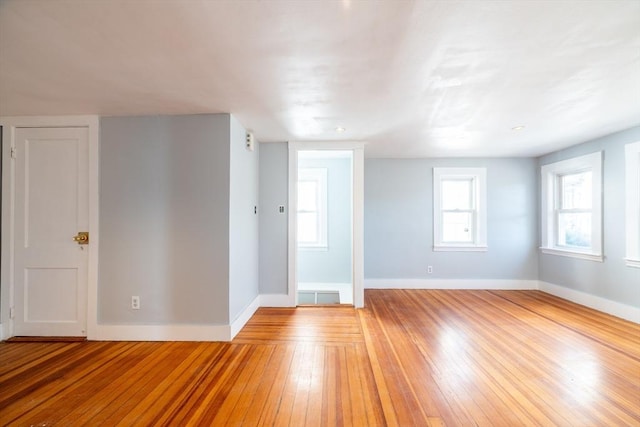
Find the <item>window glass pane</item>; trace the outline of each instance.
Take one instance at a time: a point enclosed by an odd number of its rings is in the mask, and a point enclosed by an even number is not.
[[[466,210],[473,209],[472,202],[472,179],[467,180],[442,180],[442,210]]]
[[[310,212],[312,213],[298,213],[297,220],[297,235],[299,243],[314,243],[318,241],[317,217],[316,213]]]
[[[579,173],[560,176],[561,186],[561,209],[591,209],[592,205],[592,171],[587,171]]]
[[[473,214],[470,212],[443,212],[442,217],[442,234],[443,232],[442,241],[445,242],[462,242],[466,243],[473,242],[473,232],[472,228]]]
[[[591,225],[592,213],[559,213],[558,218],[558,246],[568,246],[582,248],[591,248]]]
[[[298,181],[298,211],[310,211],[315,212],[317,209],[317,187],[318,185],[316,181]]]

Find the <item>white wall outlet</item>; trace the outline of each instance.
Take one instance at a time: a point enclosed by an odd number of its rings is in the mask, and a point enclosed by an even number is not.
[[[131,299],[131,308],[136,310],[140,309],[140,297],[138,296],[132,296]]]
[[[433,266],[428,266],[427,268],[427,272],[428,274],[432,274],[433,272]]]

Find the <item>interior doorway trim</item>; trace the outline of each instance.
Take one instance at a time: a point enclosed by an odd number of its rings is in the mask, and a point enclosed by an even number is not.
[[[364,246],[363,241],[364,225],[364,208],[363,204],[364,196],[364,142],[288,142],[288,213],[288,294],[289,306],[297,306],[297,294],[296,290],[297,276],[297,209],[298,151],[311,150],[345,150],[353,152],[353,178],[352,183],[353,187],[352,232],[352,279],[354,296],[353,303],[355,308],[362,308],[364,304]]]
[[[97,330],[98,264],[99,228],[99,116],[12,116],[0,117],[0,126],[2,126],[2,219],[1,227],[2,233],[2,246],[0,284],[0,322],[2,329],[0,333],[5,339],[13,336],[13,323],[10,315],[14,302],[13,290],[14,274],[14,243],[15,235],[14,224],[15,186],[15,167],[11,154],[16,143],[15,139],[16,129],[21,128],[62,127],[84,127],[88,129],[89,159],[88,171],[89,175],[89,232],[91,236],[91,243],[88,248],[87,317],[87,339],[95,339]]]

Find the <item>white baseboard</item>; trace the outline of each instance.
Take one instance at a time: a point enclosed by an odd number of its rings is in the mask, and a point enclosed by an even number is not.
[[[4,328],[2,323],[0,323],[0,341],[3,341],[5,336],[4,332]]]
[[[258,295],[230,325],[190,325],[170,324],[148,325],[118,325],[98,324],[95,333],[88,336],[88,340],[105,341],[215,341],[222,342],[231,341],[251,317],[259,307],[260,298]]]
[[[260,306],[261,297],[258,295],[243,311],[230,325],[230,340],[232,340],[240,331],[253,315]]]
[[[88,340],[105,341],[230,341],[230,325],[181,325],[177,324],[141,325],[120,325],[98,324],[96,327],[95,333],[88,336]]]
[[[292,299],[286,294],[260,294],[260,307],[293,307],[296,305],[292,303]]]
[[[451,279],[364,279],[365,289],[442,289],[497,290],[539,290],[571,301],[636,323],[640,323],[640,308],[631,306],[568,288],[537,280],[482,280],[465,279],[461,280]],[[262,294],[255,298],[249,306],[229,325],[97,325],[96,331],[88,337],[89,340],[110,341],[230,341],[244,326],[259,307],[293,307],[290,296],[284,294]],[[5,339],[4,325],[0,323],[0,340]]]
[[[531,290],[538,289],[538,280],[509,280],[501,279],[497,280],[485,279],[390,279],[364,279],[364,285],[365,289],[445,289],[450,290],[457,289],[480,290]]]
[[[542,281],[539,281],[539,290],[576,303],[617,317],[637,323],[640,323],[640,308],[635,307],[624,304],[586,293],[561,286]]]

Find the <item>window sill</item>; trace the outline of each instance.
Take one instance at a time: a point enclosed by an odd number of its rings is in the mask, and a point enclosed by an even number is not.
[[[299,244],[298,248],[299,250],[304,251],[328,251],[328,246],[300,246]]]
[[[434,246],[432,251],[439,251],[460,252],[488,252],[488,246],[448,246],[442,245],[440,246]]]
[[[542,247],[540,249],[542,253],[548,254],[568,257],[593,261],[599,262],[603,262],[604,258],[601,254],[597,254],[565,250],[554,248],[550,248]]]
[[[626,266],[634,268],[640,268],[640,260],[636,259],[625,258],[625,260]]]

